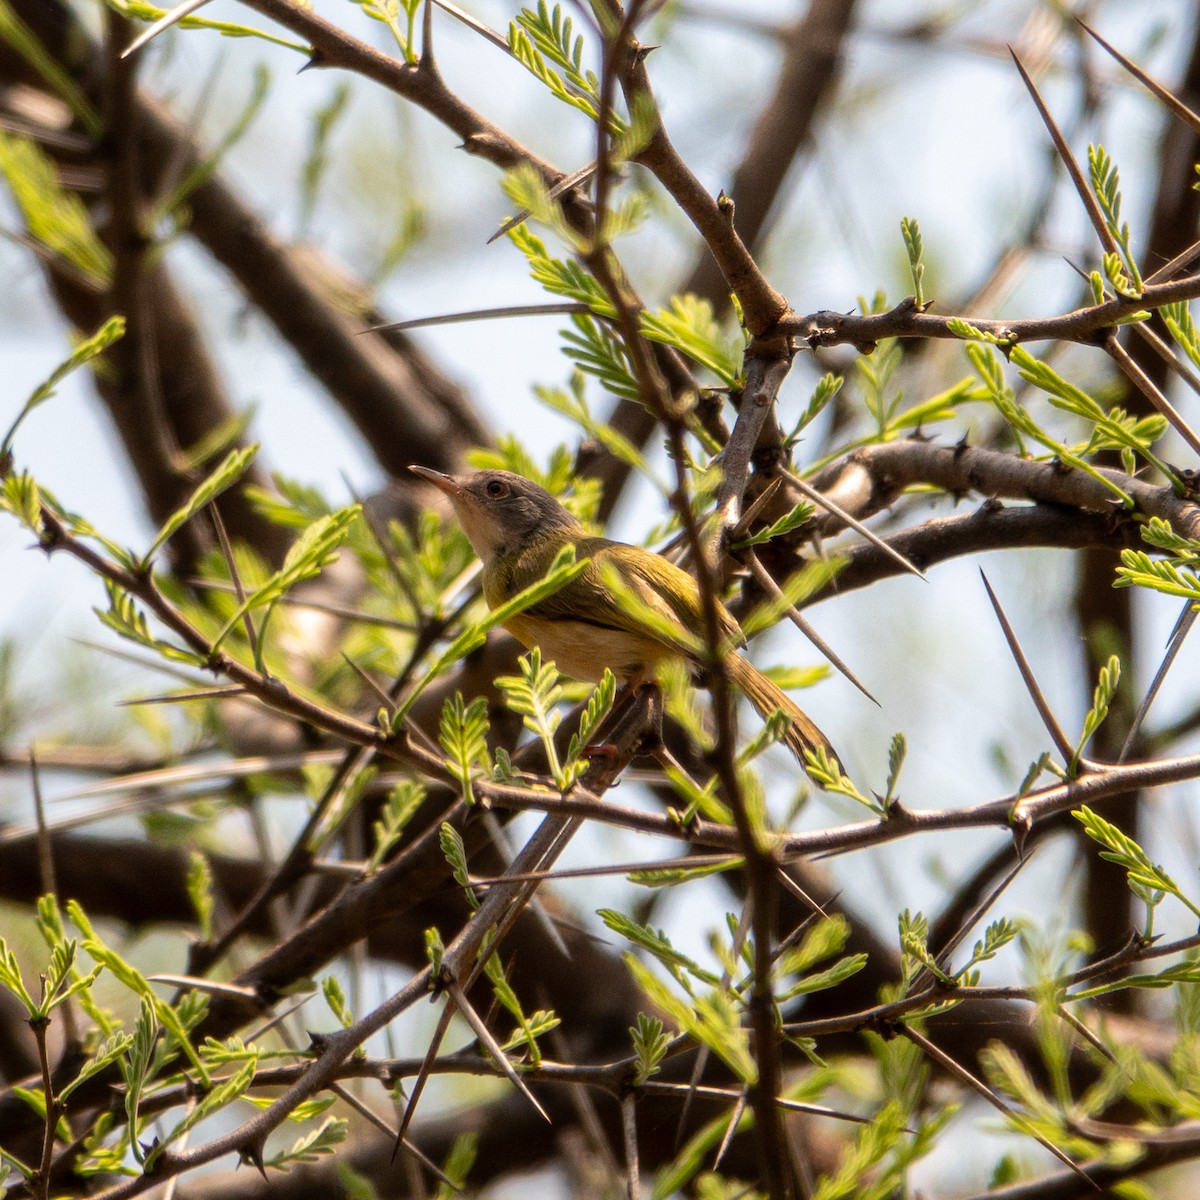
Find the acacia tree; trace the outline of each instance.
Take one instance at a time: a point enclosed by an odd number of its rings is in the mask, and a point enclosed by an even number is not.
[[[1193,682],[1178,720],[1154,722],[1152,702],[1185,643],[1200,594],[1195,432],[1171,396],[1197,387],[1200,341],[1193,324],[1200,35],[1194,5],[1173,8],[1169,31],[1193,51],[1172,91],[1057,5],[1028,6],[1045,37],[1012,56],[1054,157],[1023,224],[970,295],[929,293],[920,225],[902,223],[911,295],[845,306],[818,291],[801,310],[763,266],[787,181],[837,107],[846,48],[870,34],[850,0],[815,0],[776,27],[778,73],[742,96],[759,107],[725,189],[714,194],[676,147],[655,94],[655,68],[689,17],[651,2],[515,9],[505,35],[449,3],[361,0],[387,36],[383,50],[293,0],[241,0],[260,30],[184,5],[170,16],[135,1],[0,0],[1,165],[50,306],[81,334],[74,351],[19,410],[0,450],[4,506],[46,552],[79,560],[105,591],[99,620],[168,677],[153,697],[179,714],[155,753],[73,745],[70,715],[34,748],[11,702],[5,764],[28,783],[27,813],[0,833],[0,887],[14,915],[0,962],[0,1158],[13,1194],[133,1196],[166,1184],[185,1195],[422,1195],[555,1166],[546,1194],[888,1196],[907,1192],[1033,1197],[1153,1194],[1160,1170],[1198,1158],[1196,936],[1160,935],[1200,913],[1191,880],[1176,880],[1144,851],[1146,804],[1200,776],[1200,758],[1180,754],[1198,711]],[[284,239],[228,178],[223,157],[251,114],[214,150],[136,78],[167,37],[203,37],[265,38],[426,113],[495,175],[513,213],[502,230],[561,316],[569,378],[539,395],[578,429],[576,443],[551,449],[491,422],[375,294],[311,246]],[[987,592],[1044,732],[994,797],[956,760],[953,801],[937,806],[901,785],[907,741],[891,739],[885,776],[818,754],[798,774],[773,747],[781,725],[742,723],[720,658],[718,597],[753,635],[781,625],[774,675],[788,687],[817,682],[805,636],[849,675],[801,613],[966,556],[1037,549],[1074,560],[1077,597],[1057,636],[1084,638],[1086,715],[1073,730],[1056,713],[997,595]],[[700,678],[676,670],[634,696],[573,684],[508,638],[484,605],[466,538],[403,468],[501,465],[537,479],[599,529],[634,482],[656,497],[635,535],[687,565],[701,589]],[[353,425],[392,485],[348,507],[263,468],[188,295],[182,240],[212,256]],[[131,549],[70,510],[70,486],[22,457],[22,423],[84,364],[124,447],[156,536]],[[459,96],[438,57],[448,27],[529,69],[539,123],[575,122],[590,132],[591,163],[569,174]],[[971,829],[992,831],[986,853],[943,890],[935,913],[898,912],[893,932],[873,921],[870,870],[835,891],[822,858],[946,842]],[[1154,99],[1164,122],[1153,203],[1131,232],[1111,154],[1077,144],[1116,81]],[[1077,304],[1001,318],[1001,284],[1052,239],[1054,202],[1067,196],[1087,218]],[[683,216],[696,258],[678,291],[628,246]],[[1042,844],[1068,843],[1051,903],[1028,892],[1043,919],[1018,916],[1024,866]],[[58,822],[41,801],[57,770],[84,773],[97,804],[80,821]],[[925,51],[972,52],[971,29],[950,18],[889,29]],[[311,210],[344,98],[318,113],[299,208]],[[1153,612],[1184,602],[1165,654],[1143,653],[1132,596]],[[569,906],[555,879],[598,874],[622,901],[597,913]],[[1064,135],[1034,77],[1061,63],[1077,119]],[[581,568],[568,555],[505,611],[538,603]],[[968,1159],[961,1148],[999,1121],[1010,1133]],[[903,671],[913,697],[935,684],[919,659]],[[133,810],[146,818],[136,838],[105,823]],[[928,511],[930,498],[976,501],[967,512]],[[570,844],[593,866],[555,869]],[[239,1157],[262,1173],[213,1174]],[[1077,894],[1078,930],[1057,919]],[[165,930],[152,949],[128,934]]]

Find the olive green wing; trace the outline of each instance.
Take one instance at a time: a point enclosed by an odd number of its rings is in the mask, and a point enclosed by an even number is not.
[[[667,644],[687,650],[689,642],[701,635],[702,623],[699,591],[695,580],[683,570],[661,556],[641,548],[600,538],[585,538],[576,543],[577,558],[590,560],[581,574],[531,610],[537,616],[585,621],[602,627],[651,635]],[[736,642],[742,638],[734,618],[721,606],[722,633]]]

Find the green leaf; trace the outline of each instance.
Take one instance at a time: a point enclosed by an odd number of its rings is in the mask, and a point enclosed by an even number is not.
[[[1089,145],[1088,158],[1090,181],[1108,230],[1122,253],[1116,262],[1125,269],[1119,273],[1113,269],[1107,272],[1118,293],[1124,296],[1139,296],[1143,289],[1143,282],[1131,249],[1131,235],[1129,225],[1121,220],[1121,199],[1119,173],[1115,164],[1102,145]]]
[[[1183,300],[1175,304],[1167,305],[1159,311],[1172,337],[1185,352],[1194,366],[1200,367],[1200,338],[1188,303]]]
[[[705,878],[733,869],[741,869],[746,861],[741,856],[731,855],[728,859],[695,867],[663,868],[655,868],[630,872],[626,877],[631,883],[647,887],[671,887],[698,879]]]
[[[471,806],[476,802],[471,781],[477,772],[486,772],[489,766],[487,739],[489,724],[487,715],[488,705],[486,697],[475,697],[469,705],[465,704],[461,692],[456,692],[453,697],[448,697],[443,706],[441,718],[439,740],[447,755],[447,767],[453,777],[460,781],[464,802]]]
[[[692,977],[709,986],[717,986],[720,981],[718,976],[703,968],[695,961],[674,947],[663,931],[653,929],[613,909],[599,909],[597,914],[609,929],[652,955],[678,979],[682,980],[685,974]]]
[[[913,283],[915,304],[919,307],[924,306],[923,278],[925,269],[922,260],[923,242],[919,226],[915,219],[904,216],[901,220],[901,228]]]
[[[844,377],[827,372],[818,382],[799,420],[785,440],[790,447],[795,442],[803,430],[816,418],[841,390],[844,384]]]
[[[78,1073],[59,1093],[59,1103],[65,1103],[73,1091],[93,1077],[103,1072],[114,1063],[126,1056],[134,1044],[134,1035],[119,1034],[110,1036],[100,1043]]]
[[[543,83],[556,98],[582,111],[594,120],[599,120],[600,85],[596,74],[582,66],[584,44],[582,36],[575,36],[572,19],[563,15],[562,6],[556,3],[551,11],[543,0],[538,0],[536,12],[524,7],[508,29],[508,45],[513,56]],[[625,127],[617,114],[609,112],[610,131],[618,135]]]
[[[544,242],[523,224],[509,231],[508,237],[525,255],[529,263],[532,277],[545,291],[585,305],[596,315],[610,319],[616,319],[616,311],[602,285],[581,266],[573,261],[557,259],[550,255]],[[522,194],[518,200],[522,207],[533,208],[529,201],[536,198]]]
[[[799,975],[803,977],[782,991],[776,998],[780,1004],[799,995],[807,994],[835,986],[859,971],[866,965],[867,955],[859,954],[844,957],[822,971],[812,971],[814,966],[840,952],[849,936],[849,926],[844,917],[838,916],[821,920],[810,929],[798,945],[785,951],[777,960],[776,971],[780,976]]]
[[[247,1062],[229,1079],[211,1088],[179,1122],[163,1140],[158,1143],[146,1158],[146,1171],[151,1174],[155,1162],[169,1146],[209,1117],[225,1109],[242,1095],[253,1082],[257,1067],[257,1059]]]
[[[443,1164],[443,1173],[451,1182],[440,1184],[434,1200],[451,1200],[461,1194],[464,1189],[466,1178],[475,1160],[478,1146],[478,1135],[474,1133],[465,1133],[456,1137]]]
[[[540,648],[534,647],[528,654],[518,659],[519,675],[498,677],[495,681],[497,687],[503,692],[507,706],[523,717],[524,726],[538,736],[546,752],[551,774],[560,790],[567,790],[575,775],[561,766],[554,736],[562,717],[558,707],[563,695],[559,673],[553,663],[542,663]]]
[[[831,669],[826,663],[807,667],[779,665],[761,667],[762,673],[778,686],[785,691],[810,688],[830,677]]]
[[[626,955],[626,962],[647,999],[685,1034],[714,1052],[744,1084],[753,1084],[757,1078],[757,1065],[749,1047],[749,1033],[742,1023],[741,1014],[732,994],[728,990],[717,989],[689,1001],[681,999],[632,955]]]
[[[1200,577],[1195,572],[1182,570],[1171,561],[1152,558],[1144,552],[1126,549],[1121,552],[1121,566],[1117,568],[1117,578],[1113,586],[1142,586],[1165,594],[1184,598],[1195,603],[1200,603]]]
[[[182,507],[168,517],[156,535],[142,561],[142,569],[148,569],[156,553],[178,530],[218,496],[239,480],[248,471],[256,456],[259,448],[256,443],[247,447],[232,450],[217,468],[202,481]]]
[[[1153,864],[1140,845],[1114,825],[1086,806],[1082,806],[1072,814],[1083,826],[1085,832],[1102,846],[1101,857],[1125,869],[1130,887],[1148,904],[1153,904],[1156,893],[1168,894],[1177,898],[1199,918],[1200,908],[1189,899],[1169,875],[1159,865]]]
[[[571,315],[571,323],[576,328],[562,330],[563,353],[584,373],[599,381],[606,391],[625,400],[636,400],[641,393],[623,341],[590,313],[577,312]],[[626,463],[643,456],[635,445],[611,426],[599,421],[592,422],[605,432],[604,443]],[[539,398],[553,408],[577,409],[581,400],[573,400],[560,389],[538,388]],[[581,421],[576,409],[566,413],[572,420]]]
[[[392,33],[407,63],[411,65],[417,63],[417,54],[415,42],[415,19],[421,0],[355,0],[365,15],[386,25]],[[405,28],[401,28],[398,18],[402,7],[406,17]]]
[[[157,638],[151,633],[147,617],[138,607],[133,597],[116,583],[106,579],[105,586],[109,599],[108,611],[94,609],[101,622],[120,636],[153,651],[168,661],[183,663],[190,666],[203,667],[208,663],[206,658],[192,651]]]
[[[927,945],[928,931],[928,920],[920,913],[913,914],[906,908],[899,916],[899,937],[906,983],[911,981],[921,968],[928,970],[940,981],[949,982],[950,978],[937,962]]]
[[[200,938],[205,943],[211,941],[213,934],[212,918],[214,909],[212,872],[206,856],[194,849],[189,856],[190,861],[186,881],[186,890],[197,916]]]
[[[135,1156],[142,1162],[142,1156],[138,1136],[139,1127],[138,1112],[142,1091],[149,1077],[159,1026],[153,1001],[144,995],[139,1006],[139,1014],[135,1024],[133,1037],[128,1044],[128,1057],[120,1064],[125,1086],[124,1106],[131,1137],[131,1147]]]
[[[790,532],[803,525],[813,516],[814,506],[806,501],[801,501],[785,514],[769,526],[758,531],[735,543],[735,548],[743,548],[762,544]]]
[[[107,288],[112,275],[112,256],[92,226],[89,214],[78,195],[62,188],[54,163],[31,139],[0,132],[0,173],[5,177],[31,237],[55,258],[61,259],[85,277],[87,283],[98,291]]]
[[[661,1069],[660,1065],[670,1044],[670,1038],[665,1032],[662,1022],[656,1017],[639,1011],[636,1018],[636,1024],[629,1028],[637,1061],[632,1087],[640,1087],[649,1078]]]
[[[880,817],[886,813],[878,799],[865,795],[842,770],[837,760],[830,756],[823,746],[817,753],[807,751],[805,757],[805,770],[811,780],[829,793],[843,795],[862,805]]]
[[[367,872],[376,870],[402,835],[407,825],[425,801],[426,791],[422,783],[412,780],[402,780],[392,788],[380,817],[373,824],[375,848],[367,865]]]
[[[889,809],[895,797],[899,776],[905,760],[907,751],[907,743],[903,733],[898,732],[893,735],[889,750],[889,768],[883,806],[885,810]]]
[[[190,15],[182,18],[178,23],[181,28],[208,29],[230,38],[253,38],[310,56],[313,50],[307,43],[295,41],[249,26]],[[155,22],[168,14],[169,9],[159,7],[144,0],[106,0],[111,6],[126,16],[148,22]]]
[[[1151,451],[1149,441],[1136,433],[1136,423],[1128,420],[1119,408],[1106,412],[1089,394],[1063,378],[1046,363],[1035,358],[1022,347],[1016,345],[1009,353],[1010,360],[1018,367],[1021,377],[1046,392],[1052,405],[1080,417],[1093,426],[1098,448],[1126,446],[1137,453],[1169,479],[1176,481],[1175,472]],[[1051,440],[1041,436],[1041,440],[1072,465],[1085,470],[1122,498],[1128,508],[1132,502],[1118,486]],[[1145,430],[1166,429],[1163,423],[1154,423]]]
[[[988,925],[983,938],[975,943],[969,962],[955,975],[960,981],[967,972],[974,969],[979,963],[990,960],[1003,948],[1019,936],[1023,927],[1021,923],[1008,918],[1001,918]]]
[[[41,507],[41,494],[37,482],[26,472],[10,472],[4,477],[0,493],[0,508],[13,514],[27,528],[36,535],[40,537],[43,527]]]
[[[612,165],[616,167],[633,160],[645,149],[661,124],[659,112],[653,95],[646,91],[638,91],[629,98],[630,118],[627,126],[613,137],[610,152]]]
[[[588,744],[593,735],[611,710],[615,696],[616,681],[611,671],[606,667],[602,680],[589,697],[576,730],[572,735],[568,746],[567,761],[571,763],[578,759],[580,753]]]
[[[965,376],[944,390],[894,414],[884,430],[884,436],[889,438],[901,435],[908,430],[920,429],[925,426],[957,417],[959,404],[986,400],[986,395],[977,385],[972,376]]]
[[[561,1024],[555,1013],[539,1010],[531,1016],[526,1015],[515,991],[511,985],[498,955],[489,953],[483,968],[491,984],[496,1000],[516,1020],[517,1028],[513,1034],[500,1048],[506,1051],[527,1050],[531,1066],[538,1066],[543,1060],[537,1039]],[[491,945],[485,944],[484,953],[489,951]]]
[[[1107,983],[1088,988],[1072,991],[1068,998],[1073,1002],[1113,993],[1128,988],[1159,990],[1176,987],[1181,984],[1193,985],[1200,984],[1200,964],[1190,960],[1174,964],[1157,973],[1127,975]]]
[[[1068,773],[1074,775],[1084,747],[1106,718],[1119,681],[1121,666],[1119,658],[1113,654],[1100,670],[1097,685],[1094,691],[1092,705],[1084,720],[1083,729],[1074,751]]]
[[[1011,427],[1023,453],[1022,435],[1032,438],[1045,446],[1065,464],[1087,474],[1115,495],[1127,509],[1132,506],[1132,500],[1118,484],[1099,472],[1076,453],[1041,428],[1024,407],[1017,404],[1014,394],[1004,383],[1003,370],[992,351],[976,344],[967,346],[967,353],[987,387],[991,401]],[[1037,360],[1021,347],[1015,346],[1008,349],[1010,359],[1019,366],[1023,378],[1051,394],[1051,402],[1096,424],[1104,419],[1103,412],[1091,397],[1063,379],[1047,365]]]
[[[776,971],[781,975],[799,974],[809,970],[816,964],[823,961],[840,952],[849,938],[850,930],[849,924],[845,917],[837,915],[821,919],[812,926],[798,944],[785,950],[779,957],[776,964]]]
[[[649,339],[675,348],[713,372],[725,387],[737,387],[741,376],[744,344],[741,338],[730,339],[723,335],[715,318],[712,304],[708,300],[689,294],[672,296],[669,309],[641,313],[640,323],[643,334]]]
[[[955,336],[964,340],[1007,347],[1010,343],[1011,339],[998,336],[980,328],[961,318],[953,317],[948,320],[947,327]]]
[[[358,519],[361,509],[356,503],[312,522],[288,551],[281,569],[250,595],[235,611],[220,630],[212,644],[214,652],[246,613],[263,606],[273,605],[294,586],[317,575],[337,557],[337,550],[349,535],[351,525]]]
[[[107,320],[93,335],[80,341],[69,356],[30,395],[0,443],[0,471],[10,455],[15,435],[20,425],[31,412],[54,395],[58,384],[77,368],[92,361],[124,335],[126,326],[124,317],[116,316]],[[4,135],[0,133],[0,148],[2,148]],[[0,154],[0,165],[4,162]]]
[[[31,1016],[37,1012],[38,1006],[28,991],[23,981],[18,961],[15,955],[9,948],[4,939],[0,937],[0,984],[18,998]]]
[[[322,994],[328,1007],[335,1018],[343,1028],[349,1027],[354,1021],[353,1015],[349,1007],[344,991],[339,980],[333,975],[328,975],[323,978],[321,986]]]
[[[96,933],[80,905],[71,900],[67,906],[69,917],[84,935],[83,947],[96,962],[105,967],[124,985],[148,1002],[156,1019],[176,1041],[179,1047],[196,1070],[206,1087],[209,1082],[209,1074],[191,1043],[185,1023],[182,1019],[183,1003],[177,1009],[157,997],[144,975],[108,946]]]
[[[479,900],[470,883],[470,876],[464,843],[461,836],[455,828],[447,822],[443,822],[439,829],[439,844],[444,857],[451,868],[454,879],[464,890],[468,902],[473,910],[479,908]]]
[[[508,1052],[527,1050],[530,1066],[536,1066],[541,1063],[542,1057],[538,1039],[561,1026],[561,1019],[551,1011],[537,1010],[531,1015],[522,1017],[516,1030],[500,1047],[501,1051]],[[496,962],[494,955],[488,962],[486,970]]]
[[[777,998],[778,1002],[783,1003],[796,997],[835,987],[863,969],[867,964],[869,956],[864,952],[844,957],[827,969],[811,973],[779,994]]]
[[[574,546],[563,547],[543,579],[524,589],[508,601],[492,610],[484,619],[462,631],[409,693],[393,717],[392,728],[399,731],[408,713],[425,688],[456,662],[484,642],[489,631],[509,620],[523,610],[553,594],[583,572],[587,567],[589,560],[575,561]]]

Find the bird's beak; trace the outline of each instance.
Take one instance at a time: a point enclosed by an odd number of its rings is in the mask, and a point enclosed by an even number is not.
[[[424,466],[410,464],[409,471],[433,485],[453,499],[462,494],[462,487],[454,477]]]

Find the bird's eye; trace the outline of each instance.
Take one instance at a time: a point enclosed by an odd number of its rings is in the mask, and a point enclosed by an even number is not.
[[[509,486],[504,482],[497,479],[493,479],[487,483],[485,490],[489,497],[497,499],[505,497],[509,494]]]

